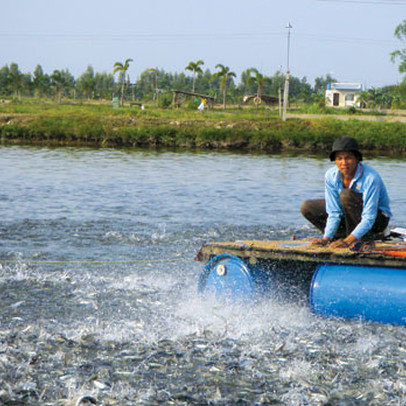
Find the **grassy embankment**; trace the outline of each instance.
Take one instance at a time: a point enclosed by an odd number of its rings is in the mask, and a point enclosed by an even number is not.
[[[3,144],[80,145],[111,147],[205,148],[267,152],[290,151],[304,151],[321,152],[329,150],[334,139],[338,136],[346,134],[356,137],[364,149],[385,154],[396,153],[406,154],[406,123],[381,121],[369,121],[355,115],[348,119],[329,115],[290,117],[283,123],[276,112],[268,109],[240,108],[225,110],[217,109],[200,113],[194,110],[160,110],[152,107],[144,110],[135,107],[113,108],[109,105],[95,104],[84,105],[60,104],[41,102],[35,103],[31,102],[0,104],[0,139]]]

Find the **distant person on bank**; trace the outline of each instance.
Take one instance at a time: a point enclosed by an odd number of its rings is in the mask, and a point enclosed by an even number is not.
[[[328,245],[332,248],[344,248],[349,247],[359,240],[370,242],[383,236],[392,215],[387,190],[379,174],[371,167],[362,163],[363,157],[356,140],[347,136],[336,139],[329,157],[331,161],[335,162],[335,166],[329,169],[325,175],[325,199],[308,200],[301,204],[301,214],[323,233],[323,237],[314,239],[310,244],[314,245]]]

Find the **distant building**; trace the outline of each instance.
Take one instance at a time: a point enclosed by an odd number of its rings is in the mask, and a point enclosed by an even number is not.
[[[325,102],[326,106],[331,107],[360,107],[361,103],[359,95],[362,91],[362,85],[359,83],[337,82],[326,85],[327,87],[325,97]]]

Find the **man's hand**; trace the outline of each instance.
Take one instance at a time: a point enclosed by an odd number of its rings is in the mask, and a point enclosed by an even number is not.
[[[315,238],[310,242],[310,246],[326,246],[331,241],[327,238]]]
[[[338,248],[348,248],[357,241],[357,238],[351,234],[344,239],[340,239],[333,242],[328,246],[333,249]]]
[[[310,243],[310,246],[327,246],[332,249],[341,248],[348,248],[357,241],[357,238],[350,234],[350,235],[345,238],[346,239],[341,239],[334,241],[330,243],[330,239],[325,237],[321,238],[317,238],[313,239]]]
[[[328,246],[333,249],[338,248],[347,248],[351,245],[344,240],[346,239],[340,239],[333,242]]]

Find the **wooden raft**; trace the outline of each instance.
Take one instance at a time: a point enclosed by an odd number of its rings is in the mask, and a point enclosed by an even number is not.
[[[309,240],[288,240],[272,241],[250,240],[240,240],[233,242],[213,242],[204,244],[199,251],[195,260],[206,262],[215,256],[226,253],[236,256],[248,261],[250,264],[254,264],[259,260],[267,260],[280,261],[284,260],[302,262],[343,264],[388,267],[404,268],[406,271],[406,257],[395,256],[397,252],[406,253],[406,244],[392,241],[386,242],[377,242],[374,248],[369,251],[351,251],[349,248],[333,250],[327,247],[310,246]]]

